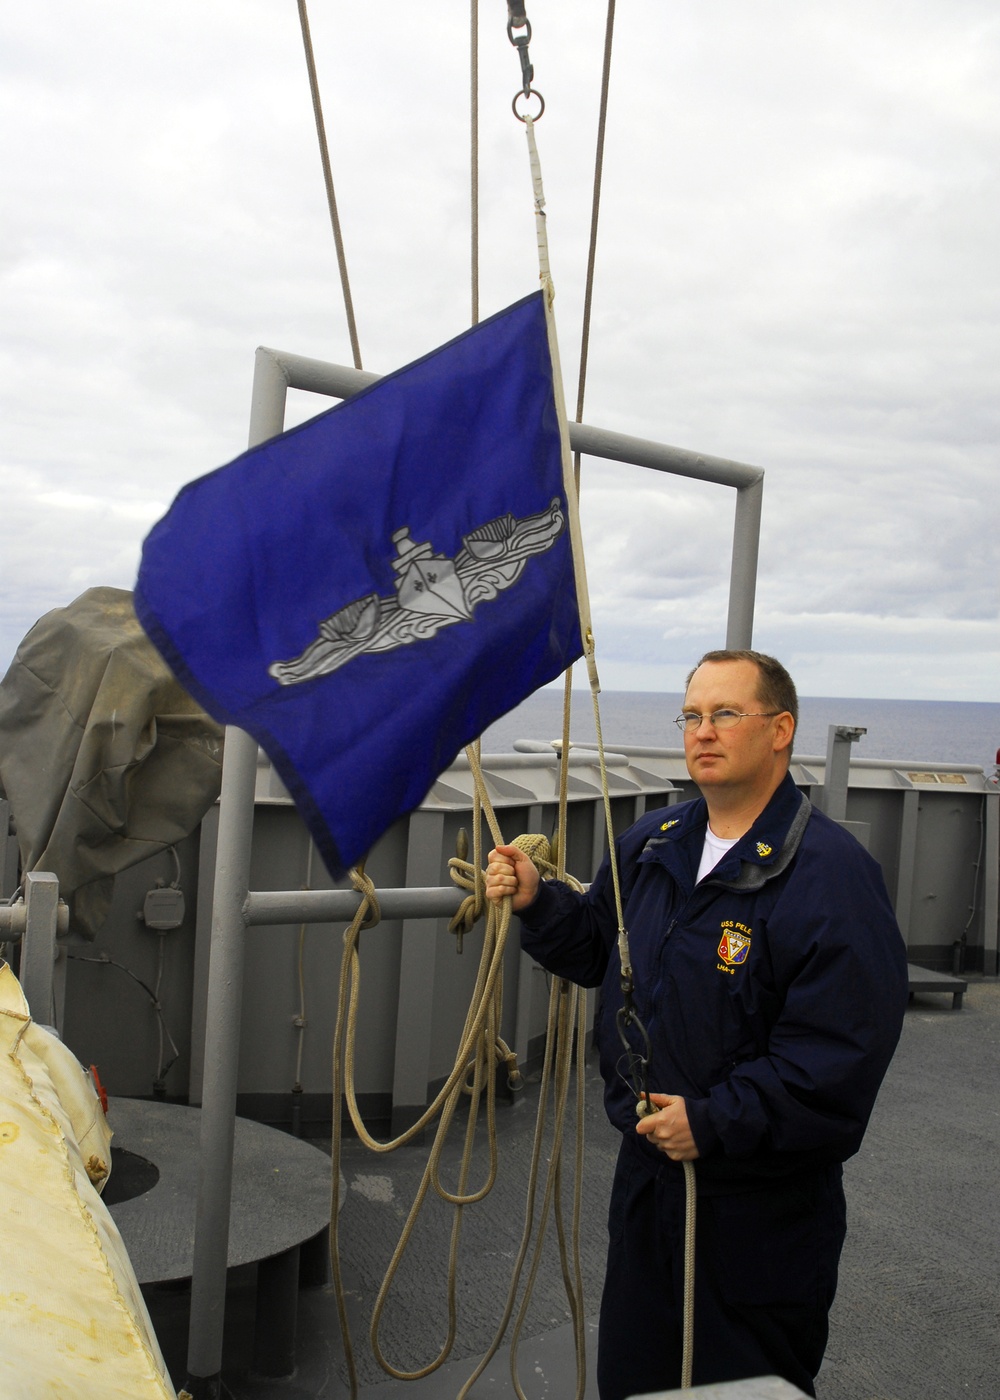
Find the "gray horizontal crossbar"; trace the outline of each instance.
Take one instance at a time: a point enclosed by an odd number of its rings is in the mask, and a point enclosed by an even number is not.
[[[587,455],[626,463],[740,489],[751,487],[764,479],[763,468],[602,429],[581,423],[570,422],[569,426],[570,444],[574,451]],[[284,379],[284,386],[344,399],[375,383],[381,377],[375,374],[261,346],[257,351],[258,365],[265,357],[272,362],[274,376]],[[275,422],[265,434],[271,436],[282,430],[282,422]]]
[[[752,637],[764,472],[762,468],[578,423],[569,423],[570,445],[576,452],[737,489],[731,565],[726,647],[751,647]],[[289,387],[345,399],[376,383],[379,375],[265,347],[257,348],[249,440],[253,444],[267,440],[283,431],[286,392]]]
[[[326,922],[349,922],[355,916],[363,897],[355,890],[331,889],[325,890],[250,892],[244,907],[244,918],[247,926]],[[456,913],[466,892],[453,885],[441,887],[379,889],[377,897],[383,919],[451,917]]]

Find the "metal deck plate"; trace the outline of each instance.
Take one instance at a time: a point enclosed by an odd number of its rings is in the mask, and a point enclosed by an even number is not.
[[[192,1270],[199,1156],[201,1109],[151,1101],[111,1098],[107,1115],[114,1134],[114,1145],[154,1162],[161,1175],[148,1192],[109,1207],[122,1235],[140,1285],[191,1277]],[[309,1143],[272,1128],[238,1117],[236,1121],[228,1264],[230,1268],[277,1255],[318,1234],[329,1223],[331,1172],[329,1156]]]

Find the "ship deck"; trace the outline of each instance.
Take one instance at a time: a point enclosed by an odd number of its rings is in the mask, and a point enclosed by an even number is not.
[[[817,1384],[819,1400],[939,1400],[943,1396],[992,1397],[1000,1374],[1000,1214],[995,1207],[1000,1120],[996,1073],[1000,1062],[1000,982],[973,975],[961,1009],[953,1009],[951,995],[919,993],[910,1003],[897,1053],[880,1096],[864,1146],[845,1170],[850,1222],[826,1361]],[[534,1128],[537,1085],[529,1085],[514,1102],[499,1109],[501,1168],[498,1184],[483,1204],[465,1211],[459,1295],[459,1336],[446,1365],[421,1381],[404,1382],[388,1378],[371,1359],[365,1321],[425,1163],[426,1144],[376,1157],[355,1141],[345,1143],[342,1166],[347,1192],[341,1219],[342,1250],[363,1400],[445,1400],[456,1395],[492,1338],[504,1301],[524,1214],[526,1167]],[[296,1374],[269,1382],[250,1375],[254,1290],[252,1265],[230,1275],[223,1380],[233,1400],[299,1400],[348,1394],[334,1295],[329,1287],[300,1293]],[[419,1369],[433,1358],[446,1331],[444,1286],[450,1218],[440,1202],[433,1201],[387,1309],[381,1339],[390,1360],[402,1369]],[[528,1399],[574,1395],[573,1334],[554,1245],[542,1270],[520,1343],[518,1373]],[[582,1260],[587,1312],[588,1400],[597,1395],[592,1373],[596,1316],[603,1267],[605,1211],[617,1137],[604,1120],[596,1065],[588,1066]],[[188,1290],[182,1283],[144,1289],[173,1378],[180,1386],[185,1373]],[[472,1395],[513,1396],[507,1349],[499,1353]]]

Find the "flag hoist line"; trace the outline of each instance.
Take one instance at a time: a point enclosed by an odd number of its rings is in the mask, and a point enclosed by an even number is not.
[[[361,1118],[354,1086],[354,1060],[360,989],[359,932],[379,921],[377,894],[362,868],[351,871],[351,879],[365,899],[344,938],[333,1057],[333,1179],[330,1240],[332,1269],[352,1396],[357,1394],[358,1378],[347,1315],[339,1248],[339,1184],[342,1135],[339,1107],[342,1093],[355,1131],[369,1149],[383,1154],[404,1146],[438,1118],[428,1161],[375,1302],[370,1325],[371,1350],[382,1369],[398,1379],[419,1379],[440,1367],[451,1352],[457,1332],[457,1261],[463,1209],[488,1195],[497,1173],[496,1065],[506,1064],[510,1081],[517,1076],[516,1058],[500,1038],[504,955],[511,919],[510,898],[497,907],[483,900],[478,810],[475,815],[476,853],[472,866],[460,858],[451,862],[453,880],[474,892],[455,922],[468,926],[485,913],[485,932],[476,981],[451,1071],[433,1102],[407,1131],[389,1142],[373,1138]],[[548,1218],[555,1213],[562,1267],[576,1340],[578,1400],[582,1400],[585,1381],[584,1310],[579,1245],[583,1160],[583,1109],[586,991],[554,978],[550,996],[545,1053],[530,1166],[524,1227],[510,1282],[505,1309],[492,1344],[459,1394],[464,1397],[499,1349],[516,1309],[511,1346],[511,1374],[517,1396],[524,1398],[517,1376],[517,1349],[541,1259]],[[437,1356],[420,1369],[403,1370],[385,1357],[380,1338],[383,1310],[430,1189],[454,1207],[447,1287],[448,1328]],[[529,120],[540,266],[549,347],[582,638],[593,685],[597,685],[580,529],[554,323],[538,158]],[[562,1210],[563,1128],[576,1047],[577,1127],[569,1259]],[[441,1182],[441,1155],[463,1095],[468,1095],[464,1148],[454,1191]],[[486,1181],[477,1190],[469,1187],[477,1118],[485,1092],[489,1161]],[[503,841],[474,747],[467,750],[475,785],[477,808],[481,808],[496,845]],[[537,1203],[550,1093],[553,1097],[553,1127],[541,1206]],[[564,868],[546,867],[535,838],[519,838],[549,874],[565,875]],[[560,830],[565,830],[567,784],[564,758],[560,800]],[[520,1304],[517,1297],[533,1237],[534,1247]]]
[[[372,1151],[387,1152],[404,1145],[440,1116],[427,1166],[376,1300],[369,1331],[373,1352],[383,1369],[399,1379],[424,1377],[443,1363],[455,1342],[457,1255],[463,1208],[484,1198],[493,1185],[498,1167],[495,1122],[495,1062],[507,1063],[509,1076],[516,1074],[516,1060],[499,1037],[503,958],[510,922],[510,901],[483,909],[479,840],[473,867],[452,861],[453,878],[475,891],[470,913],[486,912],[486,928],[476,983],[451,1073],[434,1101],[409,1130],[390,1142],[378,1142],[368,1132],[359,1113],[354,1086],[354,1051],[360,976],[358,942],[361,928],[378,920],[377,894],[361,870],[351,874],[356,887],[365,894],[365,903],[345,935],[334,1049],[334,1182],[338,1182],[341,1139],[339,1104],[342,1091],[356,1132]],[[574,1260],[570,1270],[561,1215],[562,1136],[576,1039],[578,1118],[582,1126],[586,992],[559,979],[553,984],[523,1235],[513,1271],[504,1314],[492,1345],[461,1393],[465,1395],[500,1346],[514,1312],[523,1269],[531,1245],[549,1092],[554,1094],[554,1130],[533,1258],[514,1326],[510,1363],[517,1393],[522,1394],[516,1375],[516,1350],[538,1268],[548,1216],[555,1209],[568,1294],[577,1342],[579,1396],[583,1389],[583,1299],[578,1247],[582,1168],[582,1135],[578,1128],[572,1230]],[[420,1370],[404,1371],[392,1364],[381,1350],[380,1327],[384,1306],[430,1188],[455,1207],[448,1273],[448,1331],[438,1356]],[[545,243],[540,176],[536,150],[532,158],[539,229],[539,254],[563,466],[582,633],[591,654],[589,664],[596,683],[576,499],[552,310],[552,286]],[[469,1094],[464,1151],[455,1192],[441,1183],[439,1161],[462,1094]],[[357,1392],[357,1375],[347,1318],[339,1256],[338,1203],[336,1186],[331,1204],[331,1256],[352,1394]],[[485,1185],[470,1191],[468,1185],[478,1111],[485,1088],[490,1167]],[[476,752],[468,752],[476,783],[477,804],[483,807],[494,841],[502,845],[502,836],[483,781]],[[565,830],[565,780],[560,821]]]
[[[476,982],[452,1071],[435,1100],[408,1131],[390,1142],[379,1142],[370,1136],[360,1117],[354,1089],[354,1049],[360,977],[358,942],[361,929],[378,921],[377,895],[362,869],[351,873],[353,882],[366,898],[345,935],[334,1049],[334,1187],[331,1205],[331,1256],[352,1395],[358,1390],[339,1259],[338,1191],[341,1132],[339,1105],[342,1088],[355,1129],[371,1150],[388,1153],[411,1140],[441,1114],[427,1166],[376,1300],[370,1332],[373,1353],[384,1370],[399,1379],[417,1379],[437,1369],[449,1355],[457,1332],[457,1256],[463,1208],[485,1198],[494,1183],[497,1169],[495,1121],[495,1062],[507,1063],[509,1078],[517,1075],[515,1058],[499,1037],[503,956],[510,923],[510,900],[483,910],[480,806],[497,845],[503,843],[474,748],[467,750],[475,782],[475,858],[471,868],[461,859],[451,861],[453,879],[473,891],[463,918],[466,928],[484,911],[487,928]],[[493,1343],[459,1395],[462,1400],[500,1346],[512,1316],[531,1239],[549,1090],[555,1094],[555,1124],[535,1249],[511,1344],[511,1374],[516,1393],[524,1400],[516,1371],[517,1345],[538,1269],[549,1213],[554,1205],[577,1352],[577,1397],[582,1397],[584,1385],[583,1297],[579,1255],[579,1222],[582,1176],[585,991],[557,979],[553,982],[523,1237],[513,1271],[506,1308]],[[422,1369],[407,1372],[393,1366],[382,1353],[379,1334],[383,1308],[430,1187],[455,1208],[448,1272],[448,1332],[438,1356]],[[555,395],[582,641],[592,695],[618,923],[618,939],[627,1022],[635,1019],[631,1008],[632,972],[622,909],[598,698],[599,689],[578,509],[578,486],[573,472],[553,306],[554,290],[549,262],[542,179],[532,117],[519,115],[515,96],[514,113],[525,123],[534,196],[537,246]],[[574,1034],[577,1048],[577,1131],[572,1239],[573,1271],[569,1273],[561,1198],[563,1125],[572,1065]],[[693,1326],[694,1167],[684,1163],[687,1192],[683,1388],[690,1388]],[[442,1151],[462,1094],[469,1095],[464,1151],[456,1191],[445,1189],[439,1176]],[[490,1166],[486,1182],[477,1190],[468,1190],[477,1115],[485,1086]],[[544,872],[566,878],[564,869],[568,743],[562,748],[557,864]],[[525,97],[537,96],[544,112],[544,100],[532,89],[526,42],[511,36],[521,56]],[[639,1110],[652,1111],[643,1061]],[[542,865],[534,837],[518,839]]]
[[[590,615],[578,505],[578,487],[571,470],[568,430],[553,310],[554,291],[549,260],[544,196],[540,164],[534,133],[535,117],[522,116],[526,129],[535,205],[536,235],[556,398],[563,446],[564,472],[584,649],[593,704],[611,874],[615,899],[623,1004],[618,1020],[623,1045],[633,1062],[633,1075],[637,1096],[637,1112],[640,1116],[657,1111],[650,1098],[647,1077],[648,1055],[637,1057],[625,1033],[630,1025],[635,1025],[648,1049],[647,1033],[633,1010],[633,976],[627,931],[625,927],[599,703],[600,687]],[[693,1368],[695,1250],[696,1223],[696,1179],[694,1162],[684,1162],[686,1208],[685,1231],[683,1335],[681,1389],[691,1388]],[[568,757],[564,726],[563,771]]]

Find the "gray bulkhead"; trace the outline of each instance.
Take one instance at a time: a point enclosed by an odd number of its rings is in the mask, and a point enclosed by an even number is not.
[[[172,1053],[161,1039],[157,1009],[179,1052],[159,1089],[170,1098],[200,1102],[216,807],[197,832],[176,847],[185,914],[177,927],[161,933],[147,927],[141,916],[147,892],[174,880],[177,870],[167,851],[118,876],[110,918],[96,940],[59,939],[67,965],[61,1033],[84,1064],[96,1063],[109,1092],[121,1096],[151,1096],[157,1069]],[[997,889],[1000,792],[973,766],[852,758],[847,786],[845,819],[881,863],[912,961],[939,969],[998,972]],[[462,953],[445,917],[387,918],[362,936],[357,1085],[361,1106],[376,1127],[399,1129],[411,1122],[449,1070],[473,985],[482,940],[479,926],[465,936]],[[300,1035],[302,1063],[298,1108],[306,1131],[329,1123],[330,1063],[344,916],[338,923],[253,925],[247,931],[239,1078],[239,1111],[277,1124],[290,1122]],[[439,779],[421,808],[388,830],[366,865],[378,889],[447,887],[459,830],[471,825],[472,779],[463,756]],[[261,754],[257,778],[250,885],[254,891],[332,888],[304,828],[270,764]],[[557,810],[557,759],[550,745],[535,744],[535,751],[484,757],[483,766],[505,838],[533,830],[552,836]],[[617,751],[610,745],[609,778],[616,830],[647,810],[683,800],[694,792],[679,749],[629,748]],[[520,952],[513,937],[506,953],[503,1036],[529,1069],[540,1060],[547,1000],[546,975]],[[576,747],[570,772],[568,866],[580,879],[590,879],[606,847],[596,752]],[[817,805],[823,805],[826,759],[795,754],[791,775]],[[10,842],[4,820],[0,870],[11,879]],[[299,942],[307,1024],[300,1028]]]

